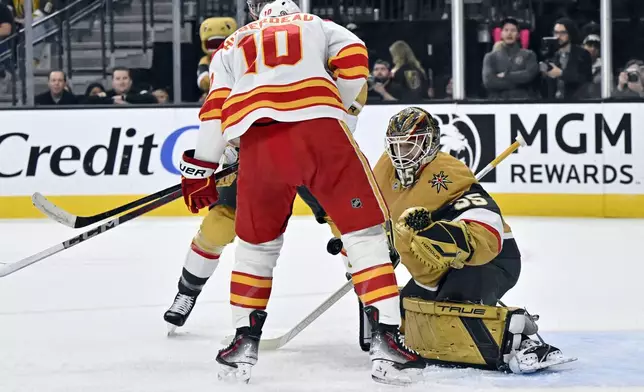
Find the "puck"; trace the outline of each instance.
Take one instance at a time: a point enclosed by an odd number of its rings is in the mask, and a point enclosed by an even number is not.
[[[343,247],[343,244],[340,238],[333,238],[328,241],[327,246],[327,252],[331,254],[332,255],[336,255],[340,253]]]

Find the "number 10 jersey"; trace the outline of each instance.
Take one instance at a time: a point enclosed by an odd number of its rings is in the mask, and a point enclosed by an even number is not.
[[[259,119],[267,118],[282,122],[295,122],[318,118],[332,118],[345,121],[348,109],[361,91],[369,72],[367,52],[363,42],[348,30],[330,21],[325,21],[314,15],[300,13],[285,16],[264,18],[240,28],[224,42],[211,61],[210,70],[211,88],[200,112],[200,121],[209,123],[208,131],[221,131],[225,140],[233,141],[247,131],[250,126]]]

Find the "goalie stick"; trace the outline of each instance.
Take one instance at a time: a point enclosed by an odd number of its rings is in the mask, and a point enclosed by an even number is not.
[[[91,229],[77,236],[49,248],[36,254],[12,263],[0,263],[5,264],[0,267],[0,278],[11,274],[17,271],[51,256],[64,250],[72,247],[112,229],[175,200],[181,197],[181,193],[180,184],[178,189],[139,208],[109,221],[101,225]],[[230,174],[235,171],[237,167],[231,166],[215,174],[216,180],[220,179]]]
[[[80,216],[74,215],[57,206],[40,193],[37,192],[32,195],[32,202],[35,207],[49,218],[69,227],[76,228],[82,228],[112,217],[160,198],[173,193],[181,189],[181,184],[177,184],[126,204],[104,212],[90,216]],[[238,167],[238,162],[228,166],[217,173],[219,179],[234,173]],[[218,173],[222,173],[220,177]]]
[[[269,350],[277,350],[285,345],[338,301],[347,293],[353,289],[353,282],[349,280],[307,316],[290,330],[281,336],[270,339],[260,339],[260,349]],[[478,181],[495,168],[506,158],[520,147],[527,145],[522,136],[518,136],[515,141],[475,176]],[[341,242],[326,246],[331,254],[331,249],[342,249]],[[227,345],[232,340],[233,336],[226,336],[221,343]],[[361,311],[360,319],[361,327],[361,332],[364,321]],[[436,212],[440,215],[440,209]],[[361,347],[364,345],[361,340]]]

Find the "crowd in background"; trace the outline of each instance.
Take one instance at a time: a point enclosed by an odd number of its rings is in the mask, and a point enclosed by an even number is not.
[[[89,84],[82,95],[72,94],[72,89],[68,82],[65,72],[61,70],[55,70],[50,72],[48,80],[48,90],[39,94],[35,98],[36,105],[68,105],[83,104],[87,105],[96,104],[107,105],[114,104],[118,105],[129,104],[162,104],[169,103],[169,93],[163,88],[145,90],[134,86],[130,70],[124,67],[116,67],[112,70],[111,79],[111,89],[107,90],[101,83],[97,82]]]
[[[572,15],[559,18],[550,28],[551,35],[543,37],[539,50],[535,51],[525,36],[525,22],[511,17],[504,18],[487,32],[492,38],[489,51],[478,66],[481,71],[481,93],[467,98],[494,100],[525,100],[542,99],[569,100],[601,98],[601,40],[597,21],[584,21],[583,27]],[[388,53],[369,53],[373,66],[368,82],[369,90],[369,102],[376,103],[401,101],[405,103],[452,98],[452,79],[450,74],[438,75],[420,62],[411,45],[392,34]],[[48,91],[37,91],[36,105],[104,104],[137,104],[168,103],[170,95],[167,88],[157,88],[133,80],[133,74],[127,68],[117,67],[111,69],[111,89],[106,89],[101,81],[89,85],[84,92],[74,91],[73,86],[63,71],[54,69],[49,75]],[[625,64],[614,64],[615,71],[614,98],[644,98],[644,61],[632,58]],[[0,42],[18,28],[25,19],[20,0],[0,0]],[[41,18],[61,5],[55,1],[35,1],[34,19]],[[8,74],[0,61],[0,94],[7,85]],[[347,28],[354,29],[356,24],[348,23]],[[0,43],[0,54],[6,49]]]
[[[539,61],[536,53],[520,40],[520,24],[516,19],[506,18],[500,24],[499,40],[494,43],[491,51],[485,55],[481,69],[485,96],[480,98],[491,100],[564,99],[568,100],[601,98],[601,63],[600,52],[601,42],[598,24],[592,25],[589,33],[582,37],[579,29],[571,18],[560,18],[552,28],[552,37],[546,37],[543,41],[543,60]],[[371,102],[402,101],[416,101],[423,99],[452,98],[452,84],[450,75],[439,92],[408,44],[403,41],[395,41],[390,48],[390,58],[393,64],[383,57],[378,59],[374,64],[369,81],[369,98]],[[638,59],[631,59],[624,65],[617,65],[618,75],[613,94],[617,98],[644,98],[644,62]]]
[[[64,71],[59,69],[54,69],[49,72],[46,91],[37,91],[34,101],[36,105],[84,105],[165,104],[170,102],[170,95],[165,87],[156,88],[140,83],[136,84],[132,76],[132,72],[126,67],[116,66],[111,69],[109,80],[112,89],[105,89],[103,81],[97,81],[86,86],[84,92],[74,91],[73,84]],[[0,0],[0,42],[24,27],[24,0]],[[33,0],[33,22],[35,23],[66,4],[66,0],[59,0],[47,1]],[[11,86],[9,80],[11,76],[7,65],[0,61],[0,93],[9,91]],[[34,66],[38,65],[41,55],[40,51],[34,51]],[[0,54],[10,49],[8,43],[0,44]],[[33,49],[42,48],[43,45],[37,45]],[[34,28],[34,36],[39,32]]]

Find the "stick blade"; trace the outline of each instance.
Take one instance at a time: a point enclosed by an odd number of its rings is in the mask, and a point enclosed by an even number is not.
[[[284,340],[284,336],[270,339],[261,339],[259,346],[260,350],[271,351],[277,350],[285,344],[281,341]],[[219,342],[223,345],[226,346],[231,343],[235,335],[227,335]]]
[[[260,350],[271,351],[277,350],[283,346],[282,342],[283,338],[274,338],[272,339],[264,339],[260,340],[260,342],[259,346]]]
[[[32,195],[32,202],[35,207],[41,212],[48,217],[66,226],[74,228],[75,226],[77,217],[69,213],[58,207],[41,194],[37,192]]]

